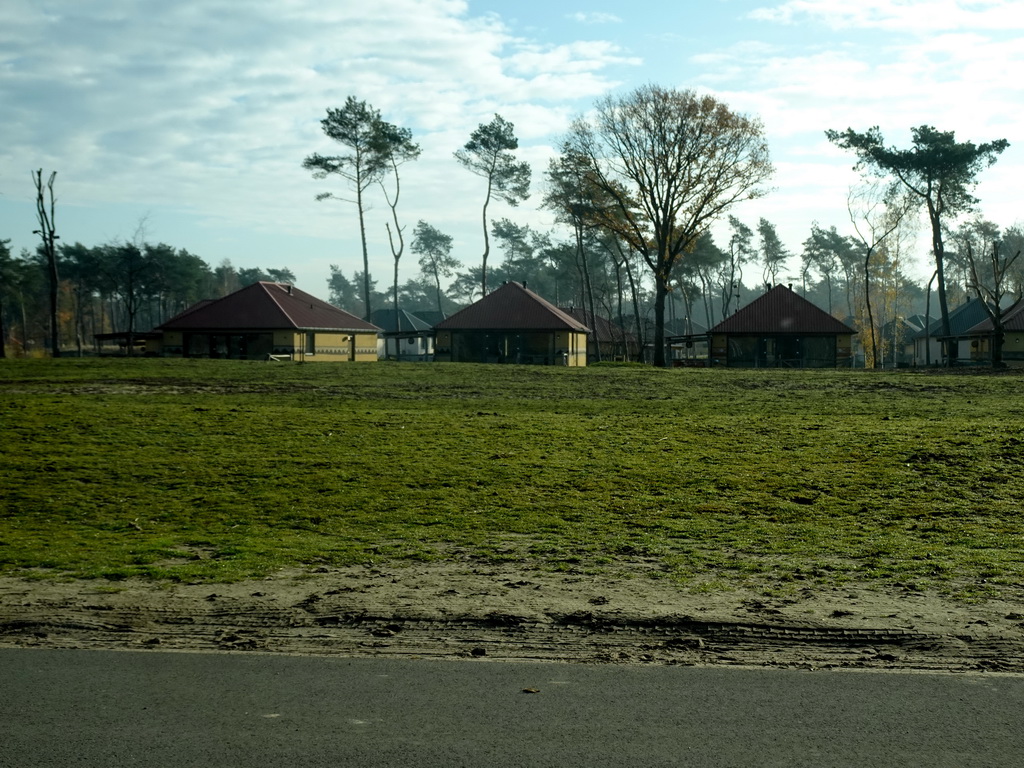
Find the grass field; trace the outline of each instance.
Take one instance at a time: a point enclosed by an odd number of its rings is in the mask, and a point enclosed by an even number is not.
[[[741,583],[780,591],[804,584],[874,583],[978,597],[1024,581],[1024,404],[1021,375],[807,371],[664,370],[633,366],[597,366],[581,369],[432,364],[290,364],[195,360],[0,360],[0,572],[34,576],[232,580],[297,567],[415,559],[518,561],[528,567],[613,572],[627,563],[644,562],[651,573],[697,589],[721,589]]]

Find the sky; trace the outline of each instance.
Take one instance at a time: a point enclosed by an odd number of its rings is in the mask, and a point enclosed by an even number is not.
[[[453,254],[468,266],[478,265],[484,248],[480,217],[485,183],[452,158],[477,126],[500,114],[515,125],[520,158],[533,164],[533,195],[518,207],[494,204],[488,215],[559,233],[551,213],[541,208],[544,169],[571,122],[605,95],[624,95],[646,83],[712,94],[732,109],[762,120],[775,169],[770,194],[730,211],[754,229],[762,216],[773,223],[788,249],[798,255],[814,221],[852,235],[847,205],[855,158],[826,141],[824,130],[879,126],[888,144],[908,146],[911,127],[926,124],[978,143],[1004,138],[1011,144],[975,189],[983,216],[1005,227],[1024,220],[1018,178],[1024,159],[1024,17],[1020,0],[732,0],[542,2],[531,0],[95,0],[5,0],[0,6],[0,234],[16,253],[37,243],[32,170],[56,171],[57,230],[62,242],[92,245],[139,237],[189,250],[214,267],[226,259],[237,267],[290,268],[302,289],[325,298],[332,263],[349,275],[362,268],[355,206],[339,200],[316,201],[319,192],[346,196],[342,180],[317,180],[301,166],[306,155],[340,153],[320,128],[327,110],[354,96],[380,110],[385,120],[410,129],[423,151],[419,160],[403,167],[400,215],[408,237],[419,219],[454,237]],[[374,191],[367,219],[372,272],[382,290],[390,284],[393,262],[384,225],[388,211],[383,197]],[[927,238],[921,238],[911,270],[930,275]],[[416,257],[407,251],[400,265],[401,281],[417,275]]]

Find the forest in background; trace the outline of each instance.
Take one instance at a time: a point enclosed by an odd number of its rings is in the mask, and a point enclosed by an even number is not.
[[[293,283],[296,278],[288,268],[241,267],[226,260],[213,266],[188,250],[161,243],[131,242],[86,246],[80,243],[57,245],[60,280],[60,336],[65,353],[92,350],[95,333],[149,330],[199,301],[218,298],[260,280]],[[861,331],[867,322],[864,299],[863,248],[854,238],[814,225],[799,254],[785,251],[785,259],[773,261],[773,227],[763,219],[755,229],[730,216],[728,241],[720,243],[706,233],[693,253],[677,262],[666,315],[671,332],[707,329],[764,293],[766,283],[788,283],[800,295]],[[492,224],[492,234],[502,260],[490,269],[492,286],[514,279],[558,306],[587,307],[586,279],[577,248],[573,242],[503,219]],[[653,288],[637,257],[611,239],[597,235],[586,238],[583,250],[597,312],[643,339],[653,319]],[[46,260],[39,251],[14,254],[0,240],[0,302],[7,357],[47,350],[48,328]],[[421,257],[417,274],[399,283],[399,308],[412,312],[441,310],[448,315],[479,298],[480,271],[457,266],[437,291],[429,260]],[[879,324],[925,312],[927,287],[906,274],[907,253],[896,247],[875,256],[871,285]],[[1018,225],[1001,232],[993,223],[975,218],[951,234],[949,289],[954,307],[971,296],[970,264],[966,256],[967,242],[978,252],[995,240],[1016,251],[1024,245],[1024,230]],[[334,265],[322,284],[299,287],[357,315],[361,315],[361,271],[348,274]],[[393,308],[392,290],[371,278],[374,306]],[[1024,283],[1023,263],[1011,275],[1017,291]],[[937,317],[933,296],[930,316]]]
[[[508,279],[520,282],[559,307],[580,307],[614,322],[652,348],[654,365],[664,365],[667,337],[704,331],[781,282],[858,331],[867,364],[877,367],[896,352],[899,326],[923,328],[920,316],[938,318],[947,332],[949,310],[974,295],[983,299],[1001,337],[999,307],[1020,298],[1024,290],[1024,229],[1018,223],[1004,230],[981,215],[970,191],[979,175],[1008,145],[1004,139],[978,145],[925,125],[914,129],[911,149],[887,148],[879,131],[825,131],[830,142],[855,153],[863,183],[850,189],[847,202],[848,235],[814,221],[799,251],[789,250],[767,218],[749,226],[731,211],[736,204],[767,195],[773,169],[759,119],[734,112],[711,96],[653,86],[597,101],[593,117],[576,119],[542,176],[543,207],[553,212],[557,227],[547,231],[487,214],[490,203],[500,199],[513,208],[529,196],[533,168],[518,159],[514,126],[499,115],[479,126],[453,159],[484,182],[481,262],[468,266],[452,255],[452,237],[422,219],[408,235],[399,215],[400,169],[421,154],[409,130],[386,122],[375,108],[352,97],[321,121],[324,133],[343,149],[338,156],[310,155],[302,163],[317,179],[341,180],[343,192],[323,191],[316,197],[356,204],[364,269],[349,274],[332,264],[324,286],[301,287],[365,319],[376,307],[452,314]],[[54,171],[44,186],[42,169],[33,173],[41,241],[35,252],[10,253],[8,239],[0,242],[0,356],[87,351],[95,334],[146,332],[201,300],[219,298],[255,281],[296,282],[289,268],[236,267],[226,258],[215,267],[180,247],[146,241],[144,220],[131,240],[91,246],[61,243],[55,228]],[[389,286],[371,274],[366,221],[373,194],[387,202],[384,226],[394,265]],[[925,285],[910,278],[923,211],[927,212],[934,272]],[[400,280],[406,246],[417,258],[417,272]]]

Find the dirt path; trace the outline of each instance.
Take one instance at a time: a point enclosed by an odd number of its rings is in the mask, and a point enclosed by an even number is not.
[[[0,647],[24,647],[257,652],[356,656],[455,657],[519,660],[719,665],[728,664],[814,668],[851,667],[929,670],[1024,672],[1024,594],[971,605],[917,592],[892,593],[846,588],[808,588],[776,600],[744,592],[687,593],[661,580],[524,572],[511,567],[478,567],[432,564],[390,568],[356,567],[231,584],[159,585],[142,582],[103,583],[0,580]]]

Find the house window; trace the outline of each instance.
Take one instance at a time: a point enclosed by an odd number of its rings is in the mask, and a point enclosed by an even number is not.
[[[306,354],[315,354],[315,333],[311,332],[307,332],[306,337]]]

